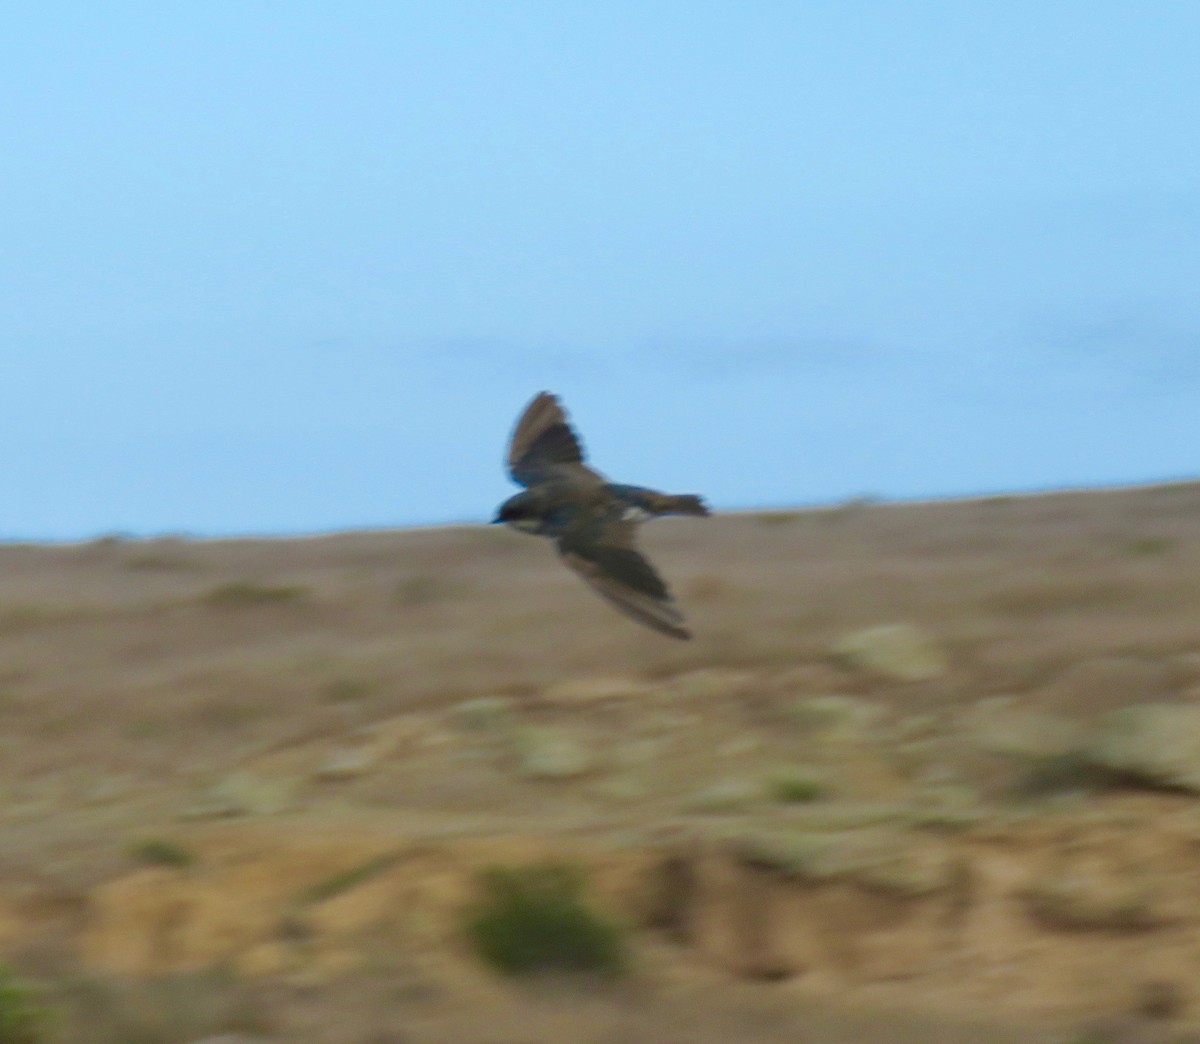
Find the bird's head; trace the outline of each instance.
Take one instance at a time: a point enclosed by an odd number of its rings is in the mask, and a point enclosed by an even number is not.
[[[503,523],[521,531],[529,533],[538,533],[543,526],[543,513],[536,497],[527,491],[515,495],[501,504],[497,510],[496,517],[492,520],[493,524]]]

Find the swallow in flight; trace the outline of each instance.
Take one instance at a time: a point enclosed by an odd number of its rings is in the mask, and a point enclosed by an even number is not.
[[[513,430],[507,456],[507,470],[513,481],[526,488],[500,505],[494,523],[502,522],[524,532],[554,539],[560,558],[620,612],[661,633],[680,639],[692,638],[682,615],[663,580],[635,546],[636,525],[660,515],[708,516],[710,510],[696,495],[670,495],[635,486],[611,483],[584,463],[583,449],[556,396],[542,392],[529,403]]]

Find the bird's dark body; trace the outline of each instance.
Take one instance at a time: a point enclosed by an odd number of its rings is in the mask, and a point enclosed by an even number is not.
[[[501,504],[495,521],[504,522],[524,532],[553,539],[564,562],[581,575],[600,594],[622,612],[663,633],[680,638],[691,637],[664,582],[634,546],[635,526],[653,517],[671,514],[705,516],[709,511],[698,496],[665,494],[638,486],[610,483],[584,463],[582,448],[555,397],[543,392],[530,403],[513,432],[507,463],[513,479],[527,488]]]
[[[691,505],[686,503],[681,510],[675,503],[677,499],[645,488],[621,484],[605,483],[594,488],[587,488],[571,482],[548,482],[540,487],[515,496],[501,506],[500,513],[504,521],[505,509],[528,507],[530,511],[526,516],[536,528],[519,527],[532,534],[558,539],[574,531],[611,523],[626,522],[638,523],[665,514],[700,514],[699,510],[687,510]]]

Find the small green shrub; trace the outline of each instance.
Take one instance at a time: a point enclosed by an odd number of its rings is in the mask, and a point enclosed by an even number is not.
[[[193,853],[179,843],[162,839],[147,839],[130,843],[128,850],[129,857],[148,865],[180,868],[192,865],[195,860]]]
[[[303,905],[319,903],[355,888],[395,865],[401,857],[396,853],[385,853],[314,884],[300,895],[299,902]]]
[[[362,680],[350,678],[336,678],[326,683],[321,692],[321,699],[326,702],[333,703],[351,702],[363,699],[370,695],[373,690],[372,684]]]
[[[563,972],[588,972],[614,976],[625,969],[625,953],[618,927],[594,914],[583,902],[583,883],[580,874],[568,866],[549,864],[523,868],[490,868],[482,876],[483,899],[468,912],[468,931],[481,957],[501,972],[511,975]]]
[[[55,623],[69,617],[69,613],[64,609],[46,605],[27,604],[0,607],[0,633],[19,632]]]
[[[1133,556],[1151,556],[1160,555],[1172,549],[1173,542],[1167,538],[1155,537],[1146,537],[1129,542],[1124,549],[1126,554]]]
[[[781,773],[770,778],[767,785],[769,794],[774,800],[784,803],[806,803],[820,800],[827,795],[828,790],[824,782],[813,775]]]
[[[394,606],[408,608],[427,606],[443,600],[454,593],[454,585],[440,576],[425,574],[414,574],[399,581],[394,585],[391,595],[391,602]]]
[[[139,572],[162,572],[191,571],[198,568],[196,562],[182,555],[169,553],[148,551],[143,553],[132,555],[123,561],[122,566],[125,570]]]
[[[143,718],[122,725],[120,730],[122,735],[130,739],[138,740],[156,737],[164,734],[173,724],[161,718]]]
[[[88,545],[93,548],[109,548],[118,546],[132,541],[136,539],[134,534],[124,531],[116,531],[108,533],[97,535]]]
[[[1024,618],[1105,607],[1116,608],[1128,603],[1132,596],[1131,587],[1126,583],[1100,576],[1079,576],[1055,578],[1049,576],[1036,582],[1002,585],[988,592],[982,603],[986,609],[1006,617]]]
[[[38,1044],[47,1039],[47,1012],[37,1003],[34,987],[20,979],[9,969],[0,964],[0,1044]]]
[[[1067,751],[1031,759],[1027,762],[1008,788],[1007,795],[1013,801],[1035,801],[1073,794],[1094,793],[1112,787],[1118,780],[1112,771],[1091,762],[1079,751]]]
[[[202,600],[205,604],[216,607],[247,607],[267,605],[294,604],[307,598],[310,592],[308,588],[296,585],[284,586],[272,586],[243,581],[236,581],[215,587],[202,596]]]
[[[792,510],[785,511],[769,511],[759,513],[755,518],[760,525],[771,527],[785,525],[799,521],[803,516],[800,511]]]
[[[814,519],[825,525],[832,526],[837,526],[856,519],[872,507],[880,503],[880,498],[874,495],[863,495],[849,498],[837,504],[818,510],[814,513]]]

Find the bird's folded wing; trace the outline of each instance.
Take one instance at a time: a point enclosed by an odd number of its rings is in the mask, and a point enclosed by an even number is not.
[[[666,585],[647,560],[631,546],[630,531],[612,535],[626,538],[617,543],[588,543],[566,538],[559,542],[559,553],[566,564],[587,581],[594,590],[624,614],[662,633],[681,639],[691,639],[691,634],[684,624],[684,617],[674,602]]]
[[[543,391],[531,401],[517,422],[511,437],[507,459],[508,471],[515,482],[527,487],[552,477],[556,466],[573,466],[589,477],[599,477],[583,464],[584,454],[579,438],[569,424],[557,397]]]

